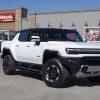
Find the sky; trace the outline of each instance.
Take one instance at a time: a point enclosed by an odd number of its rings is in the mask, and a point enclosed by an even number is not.
[[[4,9],[17,8],[23,7],[28,9],[30,13],[38,12],[42,12],[57,11],[61,11],[72,10],[76,10],[89,9],[93,9],[100,8],[100,0],[0,0],[0,9]]]

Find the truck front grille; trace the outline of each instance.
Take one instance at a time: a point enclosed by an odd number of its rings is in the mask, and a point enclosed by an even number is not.
[[[84,65],[100,65],[100,57],[84,57],[81,59],[81,63]]]
[[[69,48],[68,50],[67,48],[67,53],[70,54],[100,54],[100,49],[96,49],[84,48]]]

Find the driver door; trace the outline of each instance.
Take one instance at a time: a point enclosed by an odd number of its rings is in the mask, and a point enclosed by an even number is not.
[[[42,54],[42,45],[41,41],[39,45],[36,45],[36,41],[34,41],[33,42],[33,38],[31,42],[31,37],[38,35],[39,35],[39,32],[32,30],[34,31],[24,31],[20,34],[18,44],[17,42],[15,50],[16,56],[16,57],[19,61],[23,62],[34,63],[38,64],[42,64],[42,56],[41,58]],[[36,38],[34,39],[36,40]]]

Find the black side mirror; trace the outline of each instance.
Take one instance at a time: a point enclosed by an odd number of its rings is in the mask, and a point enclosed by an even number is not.
[[[36,41],[35,43],[35,47],[36,45],[39,46],[40,45],[40,41]]]

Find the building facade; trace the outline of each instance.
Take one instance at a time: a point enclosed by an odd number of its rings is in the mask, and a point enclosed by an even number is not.
[[[20,31],[22,28],[22,20],[23,18],[27,18],[27,12],[28,10],[24,8],[18,8],[16,9],[10,9],[0,10],[0,41],[4,40],[8,40],[13,38],[16,33],[16,31]]]
[[[0,25],[0,30],[9,30],[18,31],[22,29],[22,18],[27,18],[27,9],[23,8],[18,8],[16,9],[12,9],[4,10],[0,10],[0,20],[1,18]],[[9,16],[10,18],[13,20],[9,20]]]
[[[12,31],[19,31],[23,29],[30,28],[35,28],[33,27],[42,28],[58,28],[73,29],[77,29],[83,38],[89,40],[93,40],[93,41],[97,40],[97,36],[99,36],[100,32],[100,9],[81,10],[73,11],[56,12],[39,13],[28,14],[28,10],[25,8],[16,8],[18,9],[14,9],[0,10],[0,32],[3,31],[3,32]]]

